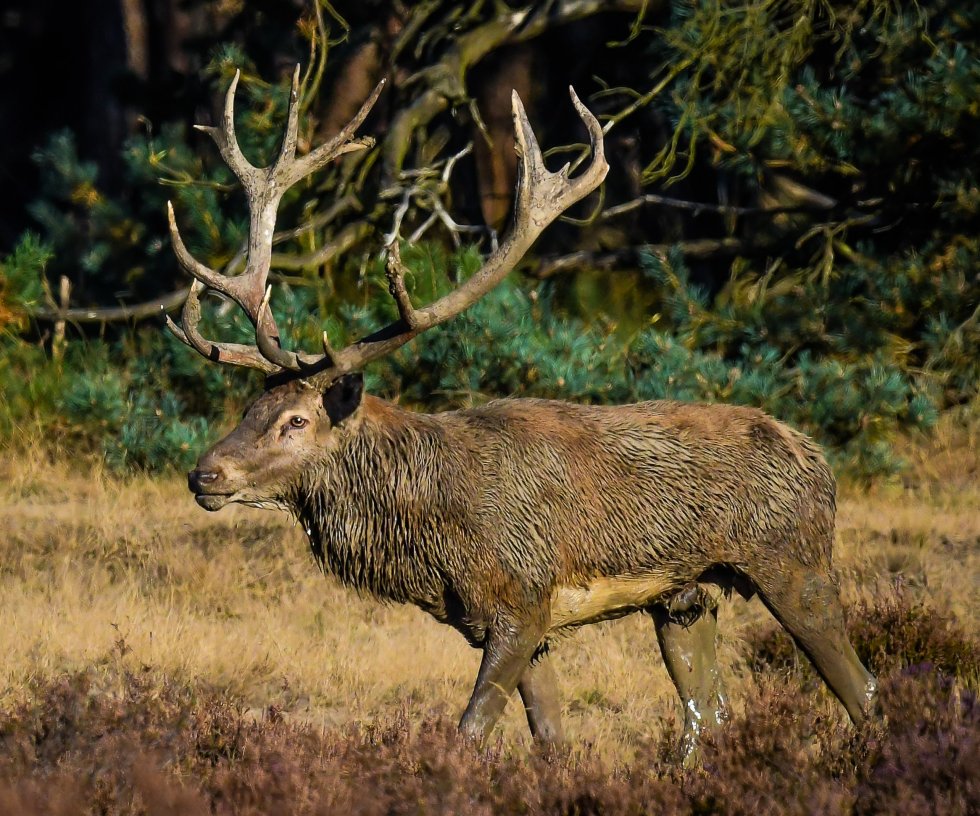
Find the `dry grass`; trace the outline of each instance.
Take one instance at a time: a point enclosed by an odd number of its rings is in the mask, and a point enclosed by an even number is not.
[[[419,720],[435,715],[454,720],[466,703],[479,658],[455,633],[412,608],[386,607],[352,594],[316,571],[303,536],[284,515],[235,507],[210,515],[195,506],[180,479],[110,478],[95,464],[52,460],[39,448],[0,452],[0,654],[0,709],[28,702],[37,689],[65,674],[84,669],[109,675],[124,669],[229,693],[258,713],[273,707],[291,720],[326,727],[405,716]],[[974,636],[980,614],[980,456],[974,431],[949,423],[930,445],[911,448],[917,479],[867,492],[845,489],[840,505],[837,557],[845,600],[853,608],[893,594],[896,582],[911,604],[924,603]],[[648,619],[638,616],[586,628],[560,644],[555,657],[565,700],[567,728],[577,754],[626,763],[651,747],[676,715],[676,703]],[[720,651],[736,713],[755,695],[758,649],[774,625],[761,605],[734,600],[723,608]],[[504,746],[526,742],[521,713],[512,703],[502,730]],[[820,687],[812,694],[816,708],[838,718],[836,703]]]

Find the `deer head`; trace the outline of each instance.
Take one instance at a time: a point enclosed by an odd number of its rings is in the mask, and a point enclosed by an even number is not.
[[[299,66],[293,76],[285,134],[279,154],[272,166],[257,169],[244,157],[235,135],[234,106],[238,73],[227,91],[221,128],[197,126],[213,138],[222,156],[244,187],[251,216],[245,270],[237,276],[226,276],[202,264],[189,253],[180,236],[172,206],[168,206],[171,235],[178,262],[194,279],[178,325],[168,318],[167,326],[179,339],[213,362],[257,368],[268,375],[265,393],[247,410],[239,426],[202,456],[188,483],[201,506],[213,511],[232,501],[261,506],[280,506],[294,479],[355,431],[362,394],[360,372],[368,363],[392,352],[426,330],[448,321],[496,287],[521,259],[543,230],[559,215],[598,187],[607,173],[601,125],[570,88],[571,100],[589,133],[594,158],[588,168],[573,179],[568,164],[556,172],[549,172],[519,97],[514,93],[512,99],[519,167],[514,218],[509,234],[476,273],[445,296],[425,306],[415,307],[408,292],[396,237],[388,247],[387,279],[400,316],[397,321],[339,350],[331,347],[324,333],[322,352],[313,354],[285,349],[270,308],[271,287],[267,285],[278,205],[286,189],[338,156],[372,146],[372,138],[354,136],[381,93],[385,82],[381,81],[349,124],[334,138],[304,156],[297,157]],[[198,330],[201,294],[209,290],[225,295],[244,309],[255,329],[255,346],[205,340]]]

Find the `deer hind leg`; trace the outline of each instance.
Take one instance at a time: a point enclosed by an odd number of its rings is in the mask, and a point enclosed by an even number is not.
[[[666,667],[680,697],[684,712],[684,729],[681,742],[681,749],[686,765],[696,764],[700,736],[703,730],[718,726],[727,719],[726,696],[716,661],[717,603],[701,586],[692,583],[666,603],[653,606],[649,610],[654,620],[658,640]]]
[[[508,621],[495,625],[488,633],[480,668],[472,695],[459,724],[459,731],[483,744],[501,715],[509,698],[530,666],[531,660],[541,643],[546,627],[542,622],[527,622]]]
[[[526,667],[517,687],[524,706],[532,738],[545,745],[553,745],[563,743],[564,739],[561,721],[561,707],[556,675],[548,651],[543,651]]]
[[[862,664],[846,635],[843,612],[837,589],[826,572],[797,564],[781,572],[777,580],[757,581],[760,596],[767,607],[793,638],[843,705],[854,723],[859,724],[869,716],[874,708],[877,686],[875,678]]]

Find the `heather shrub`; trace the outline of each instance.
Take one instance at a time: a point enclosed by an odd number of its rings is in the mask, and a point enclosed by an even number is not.
[[[980,799],[975,769],[980,758],[980,705],[951,679],[920,668],[895,671],[882,678],[882,708],[888,722],[858,729],[773,675],[761,675],[745,711],[705,743],[701,769],[680,769],[664,741],[652,742],[628,765],[612,765],[588,754],[532,754],[496,742],[483,751],[458,739],[450,719],[436,714],[421,721],[399,713],[382,722],[327,729],[287,721],[273,710],[258,720],[218,690],[176,682],[145,668],[136,674],[120,671],[112,660],[101,668],[67,676],[35,690],[30,700],[0,712],[0,811],[26,814],[328,814],[611,814],[680,813],[771,814],[857,813],[966,814]]]
[[[872,742],[872,761],[857,768],[858,783],[855,789],[854,813],[861,814],[900,813],[910,816],[976,813],[980,803],[980,776],[976,771],[980,764],[980,709],[975,692],[963,690],[953,679],[937,674],[931,666],[922,665],[897,673],[884,686],[882,698],[887,727],[883,735]]]
[[[955,677],[976,687],[980,674],[980,641],[948,613],[942,612],[899,585],[891,590],[876,594],[873,600],[862,600],[848,613],[848,630],[851,641],[863,662],[876,674],[912,666],[924,666],[939,673]],[[795,676],[800,682],[809,685],[819,681],[809,662],[783,628],[774,625],[749,638],[747,664],[753,671],[772,671]]]
[[[848,745],[849,729],[841,717],[827,718],[826,709],[816,703],[818,698],[810,694],[801,695],[796,685],[789,685],[771,675],[758,675],[758,686],[751,690],[744,717],[735,719],[724,729],[709,739],[704,750],[704,773],[690,775],[684,791],[696,813],[754,814],[771,813],[794,814],[828,814],[843,812],[850,797],[850,777],[858,763],[864,760],[861,743]],[[845,768],[837,767],[842,751],[849,753]]]
[[[783,674],[798,674],[813,678],[812,668],[801,651],[796,646],[791,636],[781,627],[774,624],[759,631],[750,633],[747,643],[747,665],[753,672],[768,671]]]
[[[875,671],[881,673],[901,668],[921,666],[926,674],[933,671],[959,679],[976,687],[980,678],[980,640],[949,615],[920,599],[914,598],[908,590],[898,585],[892,592],[877,594],[873,601],[862,601],[851,612],[849,623],[850,638],[863,662]]]

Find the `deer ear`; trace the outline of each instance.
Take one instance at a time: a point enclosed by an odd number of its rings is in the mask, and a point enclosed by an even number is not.
[[[353,414],[361,403],[363,395],[363,378],[360,372],[343,376],[334,382],[323,394],[323,403],[330,420],[332,426],[337,426]]]

